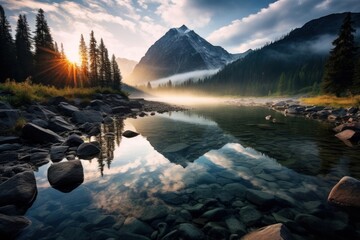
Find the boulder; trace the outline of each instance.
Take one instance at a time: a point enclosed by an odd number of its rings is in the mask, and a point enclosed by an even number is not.
[[[44,128],[48,128],[48,124],[49,125],[47,121],[46,121],[42,119],[36,118],[32,120],[31,119],[31,123],[35,124],[36,125]]]
[[[144,222],[141,221],[134,217],[127,217],[123,225],[120,230],[122,232],[127,232],[135,234],[148,235],[150,235],[153,231],[153,230],[149,225]]]
[[[81,158],[85,158],[85,159],[90,157],[91,158],[100,153],[101,150],[100,149],[98,146],[92,143],[83,143],[78,147],[77,151],[77,155]]]
[[[54,162],[58,162],[65,158],[66,151],[67,151],[69,147],[67,146],[52,146],[50,150],[50,159]]]
[[[288,240],[294,239],[293,238],[290,232],[287,228],[286,226],[281,223],[277,223],[279,224],[275,224],[264,227],[247,234],[243,237],[242,236],[241,240]]]
[[[48,129],[46,129],[31,123],[28,123],[23,127],[22,132],[22,137],[35,143],[55,143],[62,142],[63,138],[54,132]]]
[[[1,129],[3,130],[11,128],[15,126],[17,121],[20,117],[20,113],[18,110],[10,109],[0,109],[0,131]]]
[[[345,130],[346,130],[350,129],[348,130],[360,131],[360,122],[354,122],[350,123],[345,123],[338,126],[332,129],[336,132],[339,133]]]
[[[331,203],[339,206],[350,207],[360,208],[360,181],[354,178],[347,176],[345,176],[333,187],[328,197],[328,201]]]
[[[246,206],[242,208],[241,207],[240,213],[240,217],[242,221],[246,226],[250,226],[255,224],[259,222],[262,216],[262,215],[259,211],[254,208],[250,206]]]
[[[126,106],[116,106],[118,107],[113,107],[112,109],[112,113],[117,114],[123,115],[127,114],[132,113],[131,108]]]
[[[40,105],[33,105],[28,108],[28,112],[35,115],[37,118],[47,120],[54,116],[56,116],[56,114],[45,107]]]
[[[26,218],[22,216],[9,216],[2,214],[0,214],[0,238],[3,239],[15,239],[16,236],[25,228],[31,224],[31,221]]]
[[[20,138],[16,136],[0,136],[0,144],[13,143],[18,143],[20,142]]]
[[[21,144],[15,143],[9,144],[11,143],[4,143],[6,144],[1,144],[0,147],[0,152],[9,151],[15,151],[21,148],[22,146]]]
[[[260,207],[265,207],[270,205],[274,203],[275,199],[274,195],[269,193],[257,190],[253,190],[249,189],[246,194],[246,199],[250,202]]]
[[[126,130],[126,131],[122,133],[122,137],[123,136],[127,138],[131,138],[135,137],[139,135],[139,133],[134,132],[130,130]]]
[[[81,185],[84,179],[84,174],[82,165],[80,160],[74,160],[74,161],[55,163],[51,165],[48,169],[48,180],[52,187],[62,192],[70,192],[74,189]]]
[[[97,111],[91,110],[82,110],[84,111],[79,111],[73,112],[72,116],[72,120],[76,123],[78,124],[89,123],[100,123],[103,121],[103,117],[101,113]]]
[[[68,116],[72,116],[74,112],[78,112],[79,111],[79,107],[78,109],[77,107],[70,104],[66,102],[60,102],[58,105],[58,107],[59,111],[63,113],[64,115]]]
[[[63,145],[65,145],[71,147],[77,147],[83,143],[84,141],[80,136],[76,134],[73,134],[69,136],[68,137],[65,141]]]
[[[199,229],[193,225],[189,223],[183,223],[178,226],[178,233],[180,237],[180,239],[195,240],[200,240],[205,239],[205,234]]]
[[[112,112],[112,108],[107,104],[100,100],[92,100],[90,103],[90,108],[94,110],[106,113],[110,113]]]
[[[63,117],[59,116],[55,116],[51,118],[48,124],[48,128],[53,131],[56,132],[60,132],[71,131],[75,129],[75,126],[67,122]]]
[[[344,141],[349,141],[357,143],[360,141],[360,131],[356,131],[349,129],[348,129],[336,134],[335,136],[341,140]]]
[[[2,101],[0,101],[0,109],[12,109],[12,108],[9,103]]]
[[[9,205],[15,205],[21,207],[29,207],[35,199],[37,192],[36,182],[34,174],[32,171],[26,171],[17,174],[1,184],[0,185],[0,206]]]

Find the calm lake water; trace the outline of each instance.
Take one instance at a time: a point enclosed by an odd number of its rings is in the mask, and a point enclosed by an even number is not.
[[[102,154],[99,158],[81,161],[84,168],[85,182],[70,193],[63,193],[50,187],[47,178],[48,165],[41,167],[36,174],[38,191],[37,199],[25,215],[33,222],[18,239],[148,239],[158,229],[159,223],[167,223],[169,231],[180,223],[191,223],[207,234],[210,239],[220,239],[220,232],[227,238],[233,233],[241,234],[263,226],[279,222],[286,223],[298,239],[350,239],[360,226],[359,222],[347,213],[332,207],[326,203],[327,196],[333,185],[342,177],[346,175],[360,178],[360,157],[358,148],[350,148],[334,137],[329,125],[299,117],[286,117],[279,113],[260,107],[242,107],[225,105],[201,106],[188,111],[167,113],[136,119],[117,120],[111,125],[104,126],[100,141],[102,145]],[[207,205],[207,211],[223,209],[222,216],[215,217],[208,213],[201,212],[197,207]],[[317,230],[316,219],[322,219],[323,223],[331,229],[328,234]],[[139,132],[139,136],[129,139],[120,136],[123,130],[133,130]],[[300,227],[302,219],[309,219],[314,226]],[[265,116],[270,114],[278,120],[275,124],[265,120]],[[217,235],[210,231],[215,224],[219,226]]]

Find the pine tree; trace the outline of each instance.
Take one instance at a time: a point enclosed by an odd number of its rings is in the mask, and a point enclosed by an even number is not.
[[[340,30],[339,35],[332,43],[334,47],[330,52],[330,55],[325,66],[325,71],[322,84],[322,88],[325,93],[334,94],[338,96],[344,95],[349,92],[353,85],[354,71],[354,67],[356,52],[354,37],[355,30],[352,26],[351,14],[349,12],[344,19],[343,23]]]
[[[82,33],[81,35],[79,49],[79,54],[81,62],[80,69],[80,78],[83,86],[86,85],[87,85],[89,75],[88,64],[88,56],[87,49]]]
[[[89,73],[89,77],[91,86],[93,86],[93,87],[98,85],[99,76],[98,75],[98,53],[97,44],[96,40],[94,36],[94,32],[92,30],[90,35],[89,52],[89,66],[90,64]]]
[[[25,79],[33,74],[33,54],[31,51],[32,47],[30,29],[25,15],[20,14],[18,19],[15,40],[16,49],[17,65],[17,79],[20,81]]]
[[[122,78],[120,70],[116,61],[116,58],[114,54],[112,55],[111,64],[111,68],[112,78],[113,88],[117,90],[121,90],[121,82]]]
[[[106,48],[104,44],[102,37],[101,39],[98,50],[98,55],[99,73],[99,78],[100,86],[103,87],[105,86],[105,82],[106,78],[105,74],[106,70],[106,55],[105,57]]]
[[[54,67],[55,51],[52,37],[44,15],[44,11],[40,8],[36,17],[36,27],[34,40],[35,44],[35,54],[34,59],[35,57],[36,71],[36,78],[38,82],[45,83],[54,83],[56,76],[54,70],[53,72]]]
[[[62,59],[66,59],[66,55],[64,49],[63,43],[61,43],[60,58]]]
[[[112,87],[112,69],[110,60],[108,55],[108,51],[106,47],[105,49],[105,64],[104,62],[105,66],[105,86],[108,87]]]
[[[3,8],[0,4],[0,81],[2,82],[6,80],[7,78],[11,78],[11,79],[15,77],[16,60],[16,56],[15,45],[13,39],[11,35],[11,28],[9,23],[5,15],[5,13]]]

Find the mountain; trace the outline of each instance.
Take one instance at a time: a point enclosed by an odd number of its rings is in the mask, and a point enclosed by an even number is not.
[[[322,17],[308,22],[300,28],[295,29],[279,40],[268,44],[260,49],[254,50],[245,57],[225,66],[222,70],[205,81],[198,84],[192,84],[191,88],[200,89],[204,91],[220,94],[261,95],[276,94],[291,94],[315,92],[319,91],[325,63],[330,51],[332,47],[331,43],[337,36],[344,19],[347,13],[339,13]],[[360,13],[352,13],[353,27],[358,30],[355,39],[359,45],[360,41]]]
[[[223,48],[218,46],[214,46],[201,37],[192,30],[191,30],[184,25],[179,28],[172,28],[149,48],[145,55],[136,66],[130,77],[133,83],[145,83],[149,81],[177,74],[198,70],[203,70],[218,69],[237,59],[237,56],[229,53]]]
[[[124,58],[116,58],[116,61],[121,71],[122,76],[126,83],[126,78],[130,75],[138,62],[136,62],[136,61]]]

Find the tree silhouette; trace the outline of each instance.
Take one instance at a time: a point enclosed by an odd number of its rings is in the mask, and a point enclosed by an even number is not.
[[[14,78],[15,76],[16,57],[15,46],[13,39],[11,35],[11,28],[9,23],[5,15],[5,13],[3,8],[0,4],[0,70],[0,81],[3,81],[2,82],[8,78]]]
[[[31,37],[29,26],[25,15],[20,14],[18,19],[15,40],[16,49],[17,63],[17,79],[19,80],[23,80],[25,79],[33,74],[32,69],[33,71],[33,55],[31,51],[32,48]]]
[[[89,53],[89,67],[90,65],[89,72],[89,77],[91,86],[97,86],[98,84],[98,55],[97,42],[94,36],[94,32],[92,30],[90,34]]]
[[[81,35],[79,49],[79,54],[81,62],[80,69],[80,75],[81,81],[83,85],[87,85],[89,75],[88,64],[88,52],[82,33]]]
[[[355,30],[352,26],[351,14],[349,12],[344,19],[343,23],[340,30],[339,35],[332,43],[334,47],[330,52],[330,55],[327,62],[325,67],[325,71],[322,84],[323,91],[326,93],[335,94],[338,96],[345,95],[350,90],[353,85],[356,49],[354,38],[354,34]]]
[[[35,57],[34,55],[35,60],[36,68],[35,66],[36,72],[36,81],[42,83],[47,84],[51,83],[56,84],[55,80],[54,66],[53,67],[55,56],[55,51],[52,37],[46,20],[44,15],[44,11],[40,8],[36,17],[36,27],[34,39],[35,45]]]
[[[113,88],[117,90],[121,90],[121,82],[122,78],[120,70],[116,61],[116,58],[114,54],[112,55],[111,66],[112,78]]]

